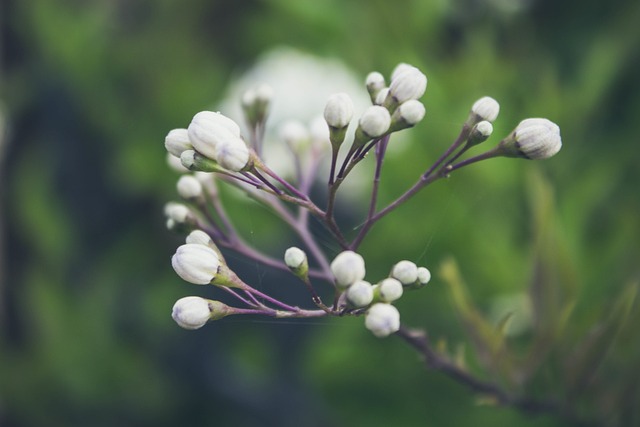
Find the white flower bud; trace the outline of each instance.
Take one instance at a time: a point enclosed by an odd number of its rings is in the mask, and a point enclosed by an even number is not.
[[[167,152],[166,160],[169,167],[176,172],[181,173],[186,173],[190,171],[182,164],[181,159],[176,157],[170,153]],[[185,150],[188,151],[190,150]]]
[[[164,213],[166,217],[178,223],[184,223],[188,221],[193,215],[190,209],[185,205],[180,203],[170,202],[164,205]]]
[[[528,159],[541,159],[548,158],[558,153],[561,148],[562,144],[559,127],[554,123],[546,119],[540,118],[530,118],[520,122],[511,135],[501,142],[500,146],[505,151],[505,155],[509,156],[524,157]]]
[[[397,78],[398,75],[403,72],[412,69],[416,69],[416,67],[406,63],[399,63],[394,69],[391,74],[391,79],[392,81]]]
[[[352,305],[357,308],[365,307],[370,304],[373,300],[374,293],[373,292],[373,287],[368,281],[359,280],[349,286],[346,292],[346,297],[348,302]]]
[[[376,93],[385,87],[386,83],[384,77],[381,73],[375,71],[368,74],[365,81],[367,89],[370,93]]]
[[[396,107],[391,117],[391,123],[389,131],[394,132],[415,126],[418,123],[425,117],[425,107],[420,101],[412,99],[405,102]]]
[[[398,280],[404,285],[410,285],[416,282],[418,277],[418,269],[415,263],[411,262],[412,261],[403,260],[394,265],[391,272],[391,277],[392,277]]]
[[[364,279],[366,273],[364,260],[362,256],[352,251],[344,251],[337,256],[332,262],[330,267],[336,281],[336,285],[341,288],[345,288],[357,281]]]
[[[419,267],[417,271],[418,271],[418,275],[417,282],[419,286],[423,286],[427,284],[431,279],[431,274],[429,270],[427,268],[423,267]]]
[[[479,144],[487,140],[491,135],[493,131],[493,126],[489,121],[483,120],[474,125],[469,135],[468,140],[468,145],[471,146]]]
[[[220,301],[209,300],[194,296],[180,298],[174,305],[172,311],[172,317],[177,324],[183,328],[192,330],[197,329],[203,326],[210,320],[217,320],[233,313],[233,309]]]
[[[309,124],[309,132],[311,141],[314,148],[319,151],[323,151],[329,147],[330,137],[330,133],[329,128],[326,122],[322,116],[316,116]]]
[[[496,119],[499,113],[500,108],[499,104],[496,100],[490,97],[486,96],[477,100],[473,105],[471,109],[471,113],[477,116],[476,121],[482,120],[492,122]]]
[[[400,326],[400,315],[397,309],[392,305],[384,303],[376,303],[369,308],[365,316],[365,327],[369,330],[377,337],[385,337],[399,330]]]
[[[172,317],[179,326],[185,329],[195,330],[205,325],[210,318],[211,312],[211,308],[208,300],[194,296],[180,298],[174,305],[172,311]]]
[[[354,110],[354,104],[350,97],[345,93],[338,93],[330,96],[326,104],[324,111],[324,117],[328,125],[331,127],[339,129],[346,127],[352,119]]]
[[[216,160],[220,166],[228,170],[237,172],[246,168],[249,163],[250,155],[248,148],[242,139],[238,137],[234,137],[224,140],[220,140],[216,147],[214,160]]]
[[[425,92],[427,85],[427,78],[421,71],[416,68],[411,66],[408,66],[393,75],[389,89],[389,94],[397,104],[401,104],[411,99],[419,99]]]
[[[366,136],[370,138],[375,138],[381,136],[389,129],[391,122],[391,118],[388,110],[384,107],[375,105],[367,108],[361,117],[359,123],[359,127]]]
[[[383,88],[377,93],[374,104],[377,105],[383,105],[388,96],[389,92],[389,87],[384,87],[386,88]]]
[[[378,284],[377,291],[381,301],[389,303],[394,301],[398,299],[402,296],[403,292],[403,287],[402,283],[398,280],[393,278],[387,278],[383,280]]]
[[[194,176],[190,175],[184,175],[179,178],[177,185],[177,191],[181,198],[188,200],[196,199],[202,196],[202,185]]]
[[[192,145],[189,139],[187,129],[174,129],[169,132],[165,138],[165,147],[167,151],[171,154],[176,157],[180,157],[181,153],[186,150],[192,149]]]
[[[199,244],[189,243],[180,246],[172,258],[172,265],[177,274],[185,281],[195,284],[210,284],[218,272],[220,265],[219,257],[214,250],[209,247]]]
[[[285,251],[284,258],[285,263],[290,269],[294,270],[298,269],[304,265],[307,261],[307,257],[304,251],[296,247],[290,247]]]
[[[206,246],[209,246],[213,244],[211,237],[205,232],[201,230],[193,230],[186,238],[186,244],[198,244]]]
[[[304,148],[309,143],[309,132],[304,124],[297,120],[287,120],[281,125],[279,134],[281,139],[295,152],[297,152]]]
[[[215,113],[210,111],[204,111],[196,114],[188,128],[188,135],[195,150],[211,159],[215,159],[217,145],[225,141],[240,139],[240,130],[237,124],[232,120],[219,113]]]

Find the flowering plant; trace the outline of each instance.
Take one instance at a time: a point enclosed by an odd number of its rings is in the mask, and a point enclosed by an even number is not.
[[[264,136],[273,92],[266,84],[247,91],[241,99],[248,130],[244,135],[237,123],[219,112],[205,111],[197,113],[187,128],[170,130],[164,142],[173,163],[178,159],[186,174],[179,179],[177,189],[184,203],[170,202],[165,209],[168,229],[187,234],[186,241],[173,255],[172,264],[177,274],[187,282],[203,285],[212,284],[238,301],[237,306],[193,296],[182,298],[175,303],[171,317],[184,329],[198,329],[210,321],[233,315],[251,314],[280,318],[301,318],[337,316],[363,316],[365,327],[379,338],[397,334],[422,353],[430,365],[442,370],[478,391],[491,394],[503,403],[519,404],[512,397],[490,383],[484,383],[432,348],[426,334],[401,326],[399,310],[393,305],[400,297],[424,287],[432,279],[429,269],[408,260],[399,260],[389,267],[388,277],[367,277],[366,260],[357,252],[373,226],[424,188],[462,168],[493,157],[518,157],[528,159],[544,159],[555,155],[562,146],[559,127],[547,119],[537,118],[523,120],[493,148],[462,160],[461,156],[490,138],[500,105],[492,97],[483,97],[474,103],[457,137],[446,151],[406,190],[385,206],[378,207],[378,195],[385,154],[393,136],[399,131],[416,126],[425,116],[425,106],[419,101],[427,88],[427,77],[416,67],[400,63],[391,74],[389,84],[381,73],[371,72],[364,82],[372,104],[358,118],[354,133],[346,132],[354,119],[354,105],[348,93],[336,93],[327,100],[324,111],[324,125],[306,129],[299,123],[282,135],[294,157],[296,176],[292,181],[273,171],[264,160]],[[298,236],[303,247],[290,247],[281,257],[265,254],[246,242],[235,228],[218,193],[218,183],[235,187],[274,213]],[[227,250],[269,267],[292,272],[308,290],[313,308],[301,308],[256,289],[228,267],[223,251]],[[335,215],[337,194],[352,172],[370,154],[375,163],[367,213],[354,236],[347,235]],[[310,217],[322,225],[340,249],[328,255],[310,229]],[[326,153],[330,159],[323,198],[312,198],[311,190]],[[330,302],[321,298],[320,286],[334,290]]]

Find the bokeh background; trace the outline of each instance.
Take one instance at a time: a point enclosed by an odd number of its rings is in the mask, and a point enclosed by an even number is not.
[[[530,290],[546,289],[533,321],[525,319],[509,342],[522,360],[543,329],[550,349],[524,366],[535,366],[536,380],[519,391],[541,397],[560,398],[569,395],[579,416],[608,425],[640,425],[631,403],[639,398],[640,348],[636,326],[640,320],[634,294],[640,274],[639,128],[640,96],[640,3],[629,0],[448,0],[430,1],[248,0],[244,1],[100,0],[3,0],[0,4],[0,111],[2,116],[0,158],[0,426],[166,426],[185,425],[284,426],[488,425],[559,426],[569,423],[559,417],[495,407],[439,373],[426,370],[417,354],[398,338],[376,339],[362,327],[362,319],[280,322],[249,318],[224,319],[195,332],[178,329],[168,314],[175,299],[191,294],[218,297],[214,290],[194,289],[176,277],[168,261],[182,238],[165,230],[162,206],[175,197],[176,173],[166,167],[163,139],[169,129],[186,126],[195,112],[217,105],[227,95],[227,87],[269,51],[282,46],[343,63],[358,79],[375,69],[387,75],[399,61],[418,65],[429,77],[426,120],[405,136],[402,149],[385,164],[381,197],[388,201],[407,187],[454,139],[473,101],[487,94],[501,101],[501,113],[494,127],[498,139],[525,117],[547,117],[560,125],[564,144],[559,156],[544,162],[501,159],[480,163],[434,185],[379,224],[362,247],[371,275],[383,275],[395,260],[407,258],[428,266],[434,273],[432,284],[398,302],[405,324],[428,329],[435,339],[446,339],[450,349],[464,348],[471,368],[482,377],[501,381],[479,365],[458,305],[438,268],[445,260],[454,258],[477,310],[495,322],[504,307],[521,315]],[[296,241],[259,210],[231,198],[231,212],[253,244],[276,254]],[[289,278],[232,258],[237,273],[265,289],[305,304],[304,293]],[[593,374],[578,380],[563,374],[576,365]],[[349,221],[349,206],[340,212]]]

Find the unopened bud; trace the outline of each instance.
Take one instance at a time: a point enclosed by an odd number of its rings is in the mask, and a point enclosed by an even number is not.
[[[195,216],[187,206],[183,204],[174,202],[165,203],[164,213],[167,218],[167,228],[170,230],[181,231],[185,229],[188,229],[195,225]]]
[[[192,330],[197,329],[203,326],[210,320],[217,320],[231,314],[231,309],[227,305],[217,301],[209,300],[194,296],[190,296],[179,299],[174,305],[172,311],[172,317],[177,324],[182,328]]]
[[[384,107],[375,105],[368,107],[360,118],[359,125],[356,131],[355,143],[360,145],[374,138],[378,138],[388,131],[391,123],[391,118],[388,110]]]
[[[377,72],[370,72],[367,76],[365,81],[366,87],[371,99],[372,103],[376,103],[377,96],[379,93],[386,85],[384,77],[381,73]]]
[[[305,252],[300,249],[296,247],[290,247],[285,251],[284,258],[285,263],[293,273],[297,276],[303,278],[307,276],[308,270],[308,262],[307,257]]]
[[[194,176],[190,175],[184,175],[179,178],[177,185],[177,191],[180,196],[184,199],[189,200],[197,199],[202,197],[202,185]]]
[[[254,126],[265,121],[268,114],[270,105],[274,94],[273,88],[267,84],[262,84],[254,88],[248,90],[243,94],[241,102],[248,123],[252,126]]]
[[[384,303],[376,303],[369,308],[365,316],[365,326],[377,337],[385,337],[398,331],[400,327],[400,315],[397,309],[392,305]]]
[[[380,301],[388,303],[392,302],[398,299],[402,296],[403,292],[403,287],[402,283],[398,280],[394,278],[386,278],[380,282],[377,286],[376,293]]]
[[[228,139],[219,141],[216,147],[214,159],[218,162],[218,164],[227,170],[237,172],[245,170],[250,166],[250,152],[244,141],[240,138],[233,137]]]
[[[470,112],[474,117],[469,119],[474,123],[481,121],[485,121],[492,122],[496,119],[499,113],[500,107],[498,102],[494,99],[488,96],[486,96],[477,100],[473,105]]]
[[[214,250],[207,246],[199,244],[187,243],[179,247],[172,258],[172,265],[177,274],[185,281],[195,284],[203,285],[210,284],[214,279],[218,273],[220,262],[218,255]]]
[[[420,70],[415,67],[411,66],[405,64],[401,69],[393,73],[389,90],[389,96],[395,105],[399,105],[411,99],[418,99],[423,96],[427,86],[427,78]]]
[[[182,152],[186,150],[192,149],[192,145],[189,139],[187,129],[174,129],[169,132],[165,138],[165,147],[168,152],[174,156],[179,158]]]
[[[409,100],[400,105],[394,112],[392,118],[390,129],[396,131],[415,126],[419,122],[424,118],[425,112],[425,107],[419,100]]]
[[[337,256],[332,262],[330,267],[335,279],[336,285],[340,288],[345,288],[357,281],[364,279],[366,273],[364,260],[362,256],[352,251],[344,251]]]
[[[391,277],[396,279],[406,286],[415,283],[418,277],[418,271],[416,264],[410,261],[404,260],[394,265],[391,272]]]
[[[491,135],[493,131],[493,127],[491,123],[485,120],[480,122],[473,126],[468,138],[467,143],[469,147],[479,144],[487,140]]]
[[[281,138],[291,149],[295,153],[302,151],[306,147],[308,146],[310,138],[308,130],[304,124],[297,120],[288,120],[281,125],[279,134]],[[324,125],[326,128],[326,123]]]
[[[522,121],[509,136],[502,141],[499,145],[502,155],[510,157],[523,157],[529,159],[543,159],[551,157],[560,151],[562,144],[559,127],[554,123],[546,119],[540,118],[530,118]]]
[[[373,300],[374,294],[372,285],[368,282],[363,280],[359,280],[349,286],[346,292],[346,299],[353,307],[360,308],[368,306]]]
[[[193,230],[186,238],[186,244],[198,244],[210,247],[213,243],[211,237],[205,232],[201,230]]]
[[[188,135],[195,150],[205,156],[215,160],[219,161],[216,157],[216,149],[219,144],[232,140],[240,139],[240,130],[237,124],[232,120],[222,114],[209,111],[204,111],[196,114],[188,128]]]

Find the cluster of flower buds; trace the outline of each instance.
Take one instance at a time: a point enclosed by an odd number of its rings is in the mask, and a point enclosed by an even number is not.
[[[243,93],[242,102],[248,138],[244,140],[239,125],[233,120],[219,112],[203,111],[196,114],[187,128],[171,130],[164,140],[172,167],[184,174],[177,181],[176,190],[182,201],[168,203],[165,207],[168,228],[189,235],[172,257],[172,266],[179,277],[192,284],[214,285],[245,306],[233,307],[222,302],[194,296],[179,299],[173,307],[172,318],[185,329],[198,329],[208,321],[234,314],[253,314],[280,318],[364,315],[366,328],[379,338],[400,330],[400,315],[394,304],[406,291],[423,287],[432,278],[429,270],[405,259],[393,265],[388,276],[374,283],[366,280],[365,259],[356,251],[373,225],[424,187],[464,166],[493,157],[547,158],[557,154],[562,144],[558,126],[546,119],[525,119],[490,151],[459,161],[459,157],[491,136],[500,108],[498,102],[490,97],[480,98],[473,104],[458,136],[449,148],[423,173],[415,184],[385,207],[377,209],[377,193],[385,150],[393,133],[416,125],[425,117],[425,107],[419,100],[425,93],[428,79],[417,67],[401,63],[392,71],[388,86],[382,73],[372,71],[364,81],[372,104],[357,117],[357,125],[348,132],[355,115],[355,106],[349,95],[342,92],[331,95],[326,102],[323,115],[307,126],[297,121],[284,122],[279,129],[282,143],[293,155],[297,177],[291,182],[272,170],[262,156],[264,132],[274,92],[268,85],[260,85]],[[279,217],[300,240],[304,249],[291,246],[281,259],[274,258],[247,244],[228,216],[217,190],[216,180],[239,189]],[[317,309],[309,310],[290,305],[251,287],[229,268],[219,247],[271,267],[288,270],[305,284]],[[351,171],[371,151],[375,153],[376,164],[368,213],[355,237],[350,241],[334,217],[336,193]],[[332,149],[325,208],[321,208],[311,197],[312,182],[324,174],[317,173],[322,155]],[[322,224],[342,251],[330,262],[309,226],[309,214]],[[316,289],[318,281],[330,285],[334,293],[333,304],[325,305]],[[347,139],[352,140],[348,152],[340,157],[340,148]],[[296,215],[288,206],[297,207]]]
[[[385,337],[397,331],[400,327],[400,316],[398,310],[391,304],[402,296],[405,288],[415,289],[425,286],[430,280],[431,276],[429,270],[424,267],[417,267],[415,263],[405,260],[399,262],[393,266],[389,276],[374,284],[365,280],[366,273],[365,262],[362,256],[355,252],[348,250],[337,255],[330,265],[336,288],[342,292],[348,308],[365,312],[365,325],[376,337]]]

